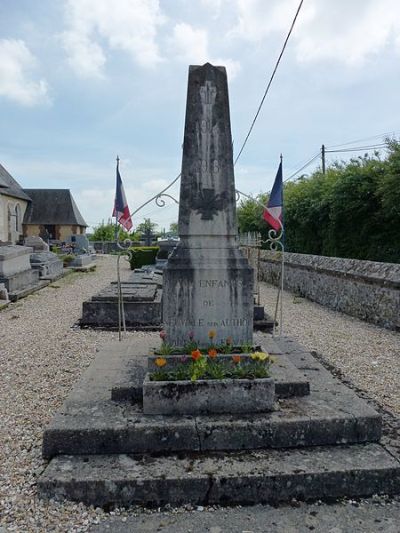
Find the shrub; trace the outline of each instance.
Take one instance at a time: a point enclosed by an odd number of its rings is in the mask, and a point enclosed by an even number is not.
[[[131,252],[130,262],[130,266],[131,270],[142,267],[143,265],[154,264],[156,260],[156,256],[160,248],[156,246],[144,246],[142,247],[132,247],[128,250]]]

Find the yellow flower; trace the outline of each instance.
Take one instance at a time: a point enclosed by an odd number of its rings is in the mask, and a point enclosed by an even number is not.
[[[251,358],[254,360],[265,361],[268,357],[269,359],[269,354],[262,352],[253,352],[255,353],[251,354]]]
[[[214,339],[216,335],[216,331],[214,330],[210,330],[208,333],[209,340],[210,339]]]
[[[165,366],[167,364],[167,360],[165,358],[161,358],[159,357],[155,359],[155,362],[156,366],[160,368]]]

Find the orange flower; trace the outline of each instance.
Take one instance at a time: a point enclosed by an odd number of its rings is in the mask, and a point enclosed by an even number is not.
[[[202,354],[201,354],[200,350],[196,349],[198,350],[195,350],[191,352],[191,356],[194,361],[196,361],[201,358]]]
[[[155,361],[156,366],[160,368],[163,367],[167,364],[167,360],[165,358],[161,358],[159,356]]]
[[[213,349],[209,349],[208,352],[208,356],[213,359],[217,357],[217,350]]]
[[[215,330],[211,330],[208,332],[208,336],[210,340],[214,339],[216,335],[216,331]]]
[[[233,362],[236,364],[240,363],[241,359],[240,355],[233,355],[232,358]]]
[[[227,337],[226,342],[227,345],[231,345],[233,344],[232,337]]]

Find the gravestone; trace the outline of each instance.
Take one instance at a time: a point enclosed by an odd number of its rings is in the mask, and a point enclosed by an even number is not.
[[[41,237],[37,236],[29,236],[24,239],[24,245],[30,247],[32,247],[34,252],[40,252],[45,251],[43,252],[49,251],[49,246]]]
[[[73,247],[74,251],[75,254],[78,255],[85,254],[89,253],[89,250],[90,246],[89,241],[86,235],[72,235],[67,238],[66,242],[71,243]]]
[[[40,278],[45,279],[53,280],[58,278],[63,275],[63,262],[59,259],[57,255],[53,253],[48,251],[47,252],[38,252],[31,254],[30,259],[31,267],[36,270],[38,270]]]
[[[29,247],[16,245],[0,246],[0,283],[4,284],[9,294],[10,299],[13,300],[25,291],[35,287],[39,281],[39,273],[31,268],[30,259],[30,255],[33,250]]]
[[[188,340],[188,332],[192,331],[197,341],[204,345],[209,342],[208,333],[211,329],[216,331],[215,342],[223,342],[229,336],[235,343],[252,342],[253,324],[253,278],[252,269],[239,249],[236,219],[236,203],[227,80],[225,67],[214,67],[208,63],[203,66],[189,66],[189,75],[181,179],[178,229],[180,241],[170,257],[164,271],[163,320],[169,343],[182,346]]]

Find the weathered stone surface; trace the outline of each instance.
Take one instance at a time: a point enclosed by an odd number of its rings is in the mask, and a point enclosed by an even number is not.
[[[8,303],[9,299],[8,296],[8,292],[4,284],[2,283],[0,283],[0,305],[2,305],[2,306],[7,303]]]
[[[77,255],[73,261],[70,266],[73,267],[81,267],[93,265],[93,260],[92,255]]]
[[[172,253],[164,270],[163,322],[171,344],[184,345],[188,332],[193,331],[197,340],[203,345],[207,345],[209,329],[215,329],[217,333],[216,342],[222,342],[229,336],[237,343],[251,341],[253,332],[253,278],[252,269],[237,246],[236,205],[227,81],[225,67],[202,66],[190,66],[189,71],[188,91],[183,151],[179,214],[179,243]]]
[[[304,372],[310,383],[311,395],[280,400],[278,410],[270,413],[243,415],[214,415],[190,417],[180,416],[144,415],[140,405],[128,402],[118,403],[111,400],[111,390],[115,387],[123,392],[125,375],[135,375],[138,365],[145,365],[144,354],[149,353],[150,345],[144,344],[141,354],[133,354],[129,348],[129,342],[116,344],[101,351],[71,392],[60,412],[44,432],[43,453],[46,458],[61,454],[108,453],[141,453],[201,450],[223,450],[310,446],[332,444],[378,441],[381,435],[381,417],[352,391],[340,383],[307,352],[295,352],[300,347],[286,338],[283,342],[285,351],[292,350],[292,355],[286,355],[300,372]],[[264,335],[259,337],[270,352],[278,353],[279,348],[275,340]]]
[[[9,245],[9,246],[0,246],[0,278],[5,278],[31,269],[30,260],[30,255],[33,251],[33,249],[25,246]]]
[[[29,236],[25,237],[24,242],[25,246],[32,247],[34,251],[34,252],[49,251],[49,245],[39,236]]]
[[[124,304],[125,320],[127,327],[159,327],[161,323],[161,308],[162,290],[157,288],[157,285],[151,284],[121,283]],[[112,284],[90,300],[83,303],[82,312],[81,325],[100,327],[118,327],[118,299],[117,284]]]
[[[323,447],[298,450],[269,450],[253,452],[230,453],[184,457],[176,456],[154,458],[136,457],[127,455],[93,456],[61,456],[53,460],[38,482],[40,497],[75,500],[102,507],[109,504],[159,506],[167,504],[178,505],[189,503],[197,505],[275,503],[294,499],[305,500],[332,498],[369,496],[373,494],[397,494],[400,490],[400,463],[378,444],[349,446]]]
[[[163,414],[167,415],[186,414],[194,415],[202,414],[228,413],[232,415],[246,413],[254,413],[272,411],[275,398],[275,387],[274,382],[271,378],[259,379],[234,379],[212,380],[182,381],[150,381],[148,373],[143,384],[143,414]]]
[[[9,293],[10,299],[14,300],[13,299],[13,295],[34,287],[38,285],[39,281],[39,272],[32,269],[28,269],[5,277],[0,277],[0,283],[4,284]]]
[[[390,329],[400,330],[400,265],[396,264],[384,263],[290,253],[285,253],[285,288],[320,304],[330,308]],[[261,254],[260,271],[261,279],[276,284],[280,274],[280,259],[272,252],[262,250]]]
[[[48,279],[52,280],[62,276],[63,272],[63,262],[59,259],[57,255],[51,252],[36,252],[30,255],[30,261],[32,269],[37,270],[41,279]]]
[[[121,286],[124,302],[132,301],[133,302],[152,301],[156,298],[157,290],[157,286],[153,284],[141,284],[122,282]],[[96,295],[92,297],[92,301],[118,301],[118,289],[117,284],[111,284]]]
[[[279,353],[279,356],[275,358],[275,362],[270,366],[270,374],[274,381],[275,385],[275,395],[279,398],[286,398],[294,396],[301,396],[309,394],[310,388],[309,381],[291,362],[286,355]],[[176,366],[182,363],[182,356],[177,356],[172,355],[168,356],[164,356],[167,361],[167,368]],[[159,356],[149,356],[147,359],[147,367],[149,371],[153,371],[158,370],[155,361]],[[224,359],[231,360],[232,355],[227,355],[219,354],[219,359]],[[242,360],[244,364],[249,355],[242,355]],[[263,347],[260,347],[260,351],[265,351]],[[135,379],[134,390],[136,385],[137,380]],[[191,356],[185,356],[187,360]],[[130,399],[129,395],[126,399]]]

